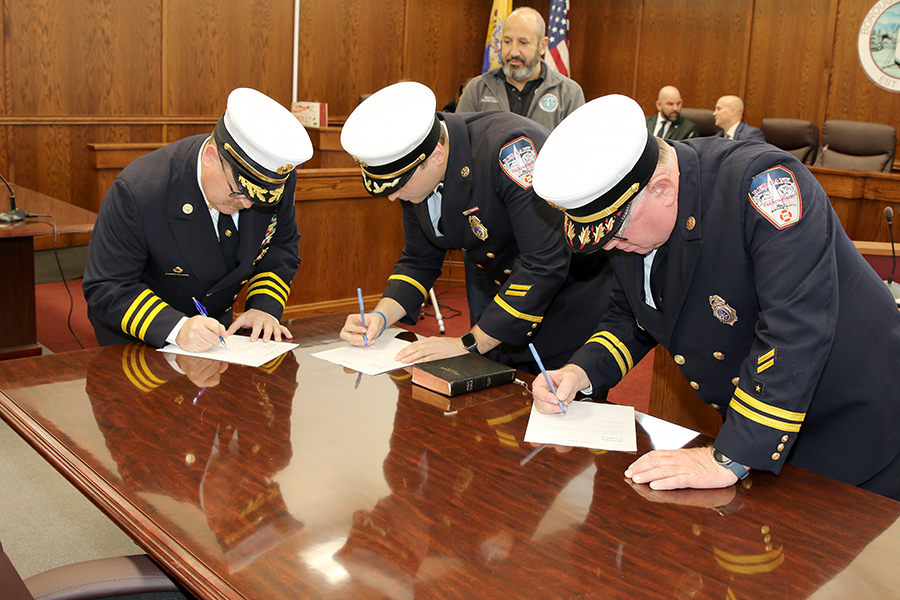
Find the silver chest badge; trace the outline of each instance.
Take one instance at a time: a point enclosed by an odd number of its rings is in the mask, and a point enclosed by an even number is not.
[[[726,303],[724,299],[717,295],[713,295],[708,298],[713,311],[714,316],[722,323],[732,326],[737,322],[738,318],[734,309]]]

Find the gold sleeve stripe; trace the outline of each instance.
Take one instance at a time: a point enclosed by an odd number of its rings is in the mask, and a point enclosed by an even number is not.
[[[614,344],[619,351],[623,356],[627,364],[629,372],[633,368],[634,364],[632,355],[626,345],[619,340],[618,338],[608,331],[605,331],[598,334],[602,337],[607,339]]]
[[[628,369],[621,355],[610,341],[601,337],[588,339],[588,342],[595,342],[604,346],[610,353],[617,362],[622,373],[622,378],[628,373]]]
[[[144,321],[144,323],[139,332],[137,337],[144,341],[147,330],[152,322],[158,314],[167,304],[161,301],[150,313],[149,313]]]
[[[522,297],[526,296],[527,292],[521,291],[516,291],[509,289],[505,292],[505,295],[510,296]]]
[[[290,286],[282,280],[279,276],[272,272],[263,272],[250,279],[250,288],[254,287],[254,285],[260,284],[264,281],[268,281],[270,285],[273,285],[277,287],[283,292],[286,298],[290,292]]]
[[[543,318],[542,316],[528,315],[530,314],[523,313],[517,310],[512,307],[498,296],[494,296],[494,301],[507,312],[517,318],[531,322],[538,323],[542,322]]]
[[[531,408],[530,406],[514,412],[491,419],[487,420],[488,425],[492,427],[498,425],[512,421],[522,416],[531,412]]]
[[[428,295],[428,291],[420,283],[409,277],[405,275],[391,275],[388,280],[396,280],[403,281],[412,285],[418,289],[423,296],[423,299],[427,299]]]
[[[747,407],[739,403],[735,398],[730,403],[731,408],[748,419],[778,431],[791,432],[798,432],[800,429],[800,424],[793,424],[780,421],[758,414]]]
[[[805,413],[793,412],[778,408],[764,403],[751,396],[739,388],[736,388],[735,393],[736,398],[759,411],[770,415],[774,417],[786,420],[801,422],[805,419]]]
[[[510,283],[509,289],[514,290],[519,290],[526,291],[530,290],[533,286],[533,285],[511,284]]]
[[[278,290],[272,290],[257,286],[257,288],[251,291],[248,291],[247,296],[248,299],[253,296],[258,295],[266,295],[271,297],[280,303],[281,307],[285,306],[286,298],[281,295]]]
[[[760,364],[761,364],[769,360],[769,359],[773,359],[775,354],[775,349],[773,348],[757,359],[759,365]]]
[[[168,305],[148,289],[141,293],[132,303],[122,320],[121,325],[121,329],[128,334],[143,340],[147,329],[157,314]]]
[[[785,560],[782,546],[777,549],[761,555],[742,556],[733,555],[714,548],[714,552],[717,563],[726,570],[733,573],[744,574],[764,573],[773,571],[781,565]]]

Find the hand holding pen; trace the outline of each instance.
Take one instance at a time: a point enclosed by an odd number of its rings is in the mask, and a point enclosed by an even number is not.
[[[204,306],[198,302],[196,298],[192,296],[192,300],[196,308],[201,315],[205,317],[209,317],[208,313]],[[227,349],[224,338],[219,334],[219,339],[222,346]]]
[[[550,390],[555,394],[557,394],[557,390],[549,376],[535,348],[532,343],[527,344]],[[566,414],[566,410],[565,406],[561,400],[557,399],[558,405],[564,416]]]

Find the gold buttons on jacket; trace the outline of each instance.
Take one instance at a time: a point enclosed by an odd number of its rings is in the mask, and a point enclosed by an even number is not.
[[[680,365],[684,365],[685,363],[685,359],[682,355],[678,354],[676,354],[673,358],[676,364]]]
[[[536,329],[538,325],[537,323],[532,323],[532,329]]]
[[[718,351],[713,353],[713,357],[718,360],[720,360],[720,361],[725,359],[725,355],[721,352]]]
[[[736,377],[731,380],[733,385],[738,386],[740,382],[740,377]]]
[[[777,450],[780,452],[784,450],[785,446],[783,443],[777,446]]]
[[[486,257],[490,259],[491,259],[495,258],[495,254],[491,252],[487,252],[489,253],[486,253]]]
[[[698,390],[700,387],[699,383],[696,382],[691,380],[690,385],[694,390]]]
[[[686,222],[686,227],[689,231],[693,230],[696,224],[696,220],[693,216],[689,216]]]
[[[789,436],[788,435],[784,435],[781,439],[781,441],[785,443],[789,440]]]
[[[501,286],[502,285],[500,281],[498,280],[494,280],[494,282],[497,286]]]
[[[182,207],[182,210],[184,214],[188,215],[192,214],[193,210],[193,206],[189,203],[185,203]]]
[[[713,409],[718,411],[720,409],[720,405],[714,403],[710,405]]]
[[[464,178],[468,177],[470,173],[470,169],[468,166],[464,166],[463,168],[462,166],[460,173],[463,178]]]
[[[778,452],[774,453],[773,453],[771,457],[773,461],[776,461],[780,459],[781,454]]]
[[[506,269],[502,272],[507,275],[511,274],[511,269]]]
[[[531,331],[527,332],[526,335],[527,337],[531,337],[533,334],[533,332]]]

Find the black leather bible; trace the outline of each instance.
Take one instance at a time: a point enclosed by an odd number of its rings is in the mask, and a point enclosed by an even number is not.
[[[512,383],[515,379],[515,369],[501,364],[474,353],[467,353],[463,355],[428,362],[418,363],[413,366],[412,382],[428,389],[450,396],[476,391],[503,384]]]

